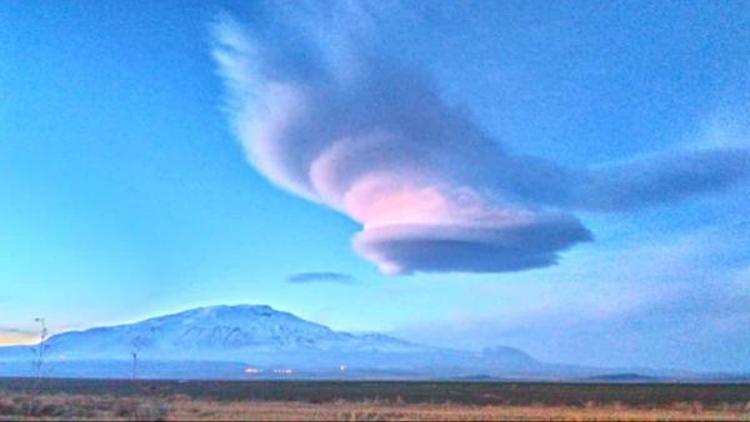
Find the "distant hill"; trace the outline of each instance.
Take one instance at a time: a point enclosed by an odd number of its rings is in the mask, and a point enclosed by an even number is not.
[[[588,380],[597,381],[620,382],[652,382],[660,380],[660,378],[651,376],[644,375],[636,373],[617,373],[615,374],[608,374],[592,376],[587,378]]]

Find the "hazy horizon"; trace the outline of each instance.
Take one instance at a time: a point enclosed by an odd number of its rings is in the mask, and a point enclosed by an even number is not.
[[[383,333],[424,344],[473,350],[496,346],[513,346],[543,361],[606,367],[643,367],[750,373],[750,250],[750,100],[750,5],[746,2],[487,2],[483,3],[382,1],[296,2],[171,1],[128,3],[107,0],[94,3],[7,1],[0,10],[0,345],[29,343],[36,337],[34,317],[45,317],[52,333],[135,321],[201,306],[243,304],[266,305],[342,331]]]

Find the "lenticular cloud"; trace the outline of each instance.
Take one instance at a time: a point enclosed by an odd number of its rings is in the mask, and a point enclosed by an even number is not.
[[[248,35],[230,19],[221,19],[216,28],[215,59],[229,91],[232,121],[252,165],[273,183],[290,192],[339,211],[363,226],[353,239],[354,251],[377,265],[386,274],[407,274],[415,272],[507,272],[555,265],[559,252],[593,238],[577,218],[561,209],[603,209],[638,205],[643,192],[648,193],[645,202],[659,199],[637,179],[635,183],[627,165],[614,172],[573,171],[542,160],[508,155],[462,112],[443,103],[432,83],[421,75],[366,52],[334,51],[299,38],[292,49],[275,42],[264,43]],[[659,172],[660,184],[677,189],[673,196],[680,197],[682,182],[691,178],[681,168]]]

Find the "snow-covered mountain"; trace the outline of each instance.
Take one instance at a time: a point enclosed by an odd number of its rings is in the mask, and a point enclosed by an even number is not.
[[[304,320],[289,313],[277,311],[268,306],[241,305],[205,307],[125,325],[90,329],[85,331],[64,333],[53,337],[48,342],[52,356],[71,359],[108,359],[127,358],[136,350],[143,358],[165,360],[236,360],[251,361],[257,355],[320,352],[417,352],[421,350],[419,346],[385,336],[375,335],[355,335],[334,331],[325,326]]]
[[[97,362],[117,363],[122,366],[131,361],[135,352],[141,364],[158,362],[162,365],[178,365],[182,368],[189,362],[200,362],[204,371],[208,362],[234,363],[242,368],[293,368],[298,371],[333,371],[345,368],[355,371],[393,371],[412,374],[464,375],[469,374],[527,374],[552,369],[519,350],[505,347],[484,350],[483,354],[425,346],[378,334],[354,334],[337,331],[264,305],[238,305],[205,307],[149,319],[136,323],[64,333],[53,336],[47,341],[47,360],[60,366],[86,363],[90,366]],[[27,363],[32,357],[31,346],[0,347],[0,365],[7,367]]]
[[[53,360],[128,360],[135,351],[142,359],[157,360],[203,360],[254,361],[266,359],[270,356],[329,354],[376,353],[423,353],[431,349],[386,336],[375,334],[358,335],[335,331],[327,327],[263,305],[240,305],[205,307],[149,319],[135,323],[67,332],[53,336],[47,342],[48,349],[47,358]],[[26,360],[29,354],[22,351],[25,347],[13,347],[3,352],[0,347],[0,359],[8,360],[15,355]]]

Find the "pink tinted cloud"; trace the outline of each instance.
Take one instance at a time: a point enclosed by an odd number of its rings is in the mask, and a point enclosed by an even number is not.
[[[234,21],[225,17],[217,22],[214,55],[229,92],[232,122],[252,165],[273,183],[290,192],[339,211],[363,226],[353,239],[354,250],[388,274],[406,274],[419,271],[504,272],[556,265],[560,252],[593,238],[590,232],[567,210],[584,209],[608,212],[635,209],[726,187],[748,175],[748,151],[717,150],[682,153],[676,161],[672,155],[588,169],[570,169],[542,159],[510,155],[491,139],[462,111],[444,104],[430,80],[394,62],[379,59],[362,47],[357,51],[338,51],[334,54],[288,51],[269,40],[265,43],[247,35]],[[333,48],[331,42],[314,47],[324,51]],[[340,58],[331,62],[315,59],[320,56]]]

